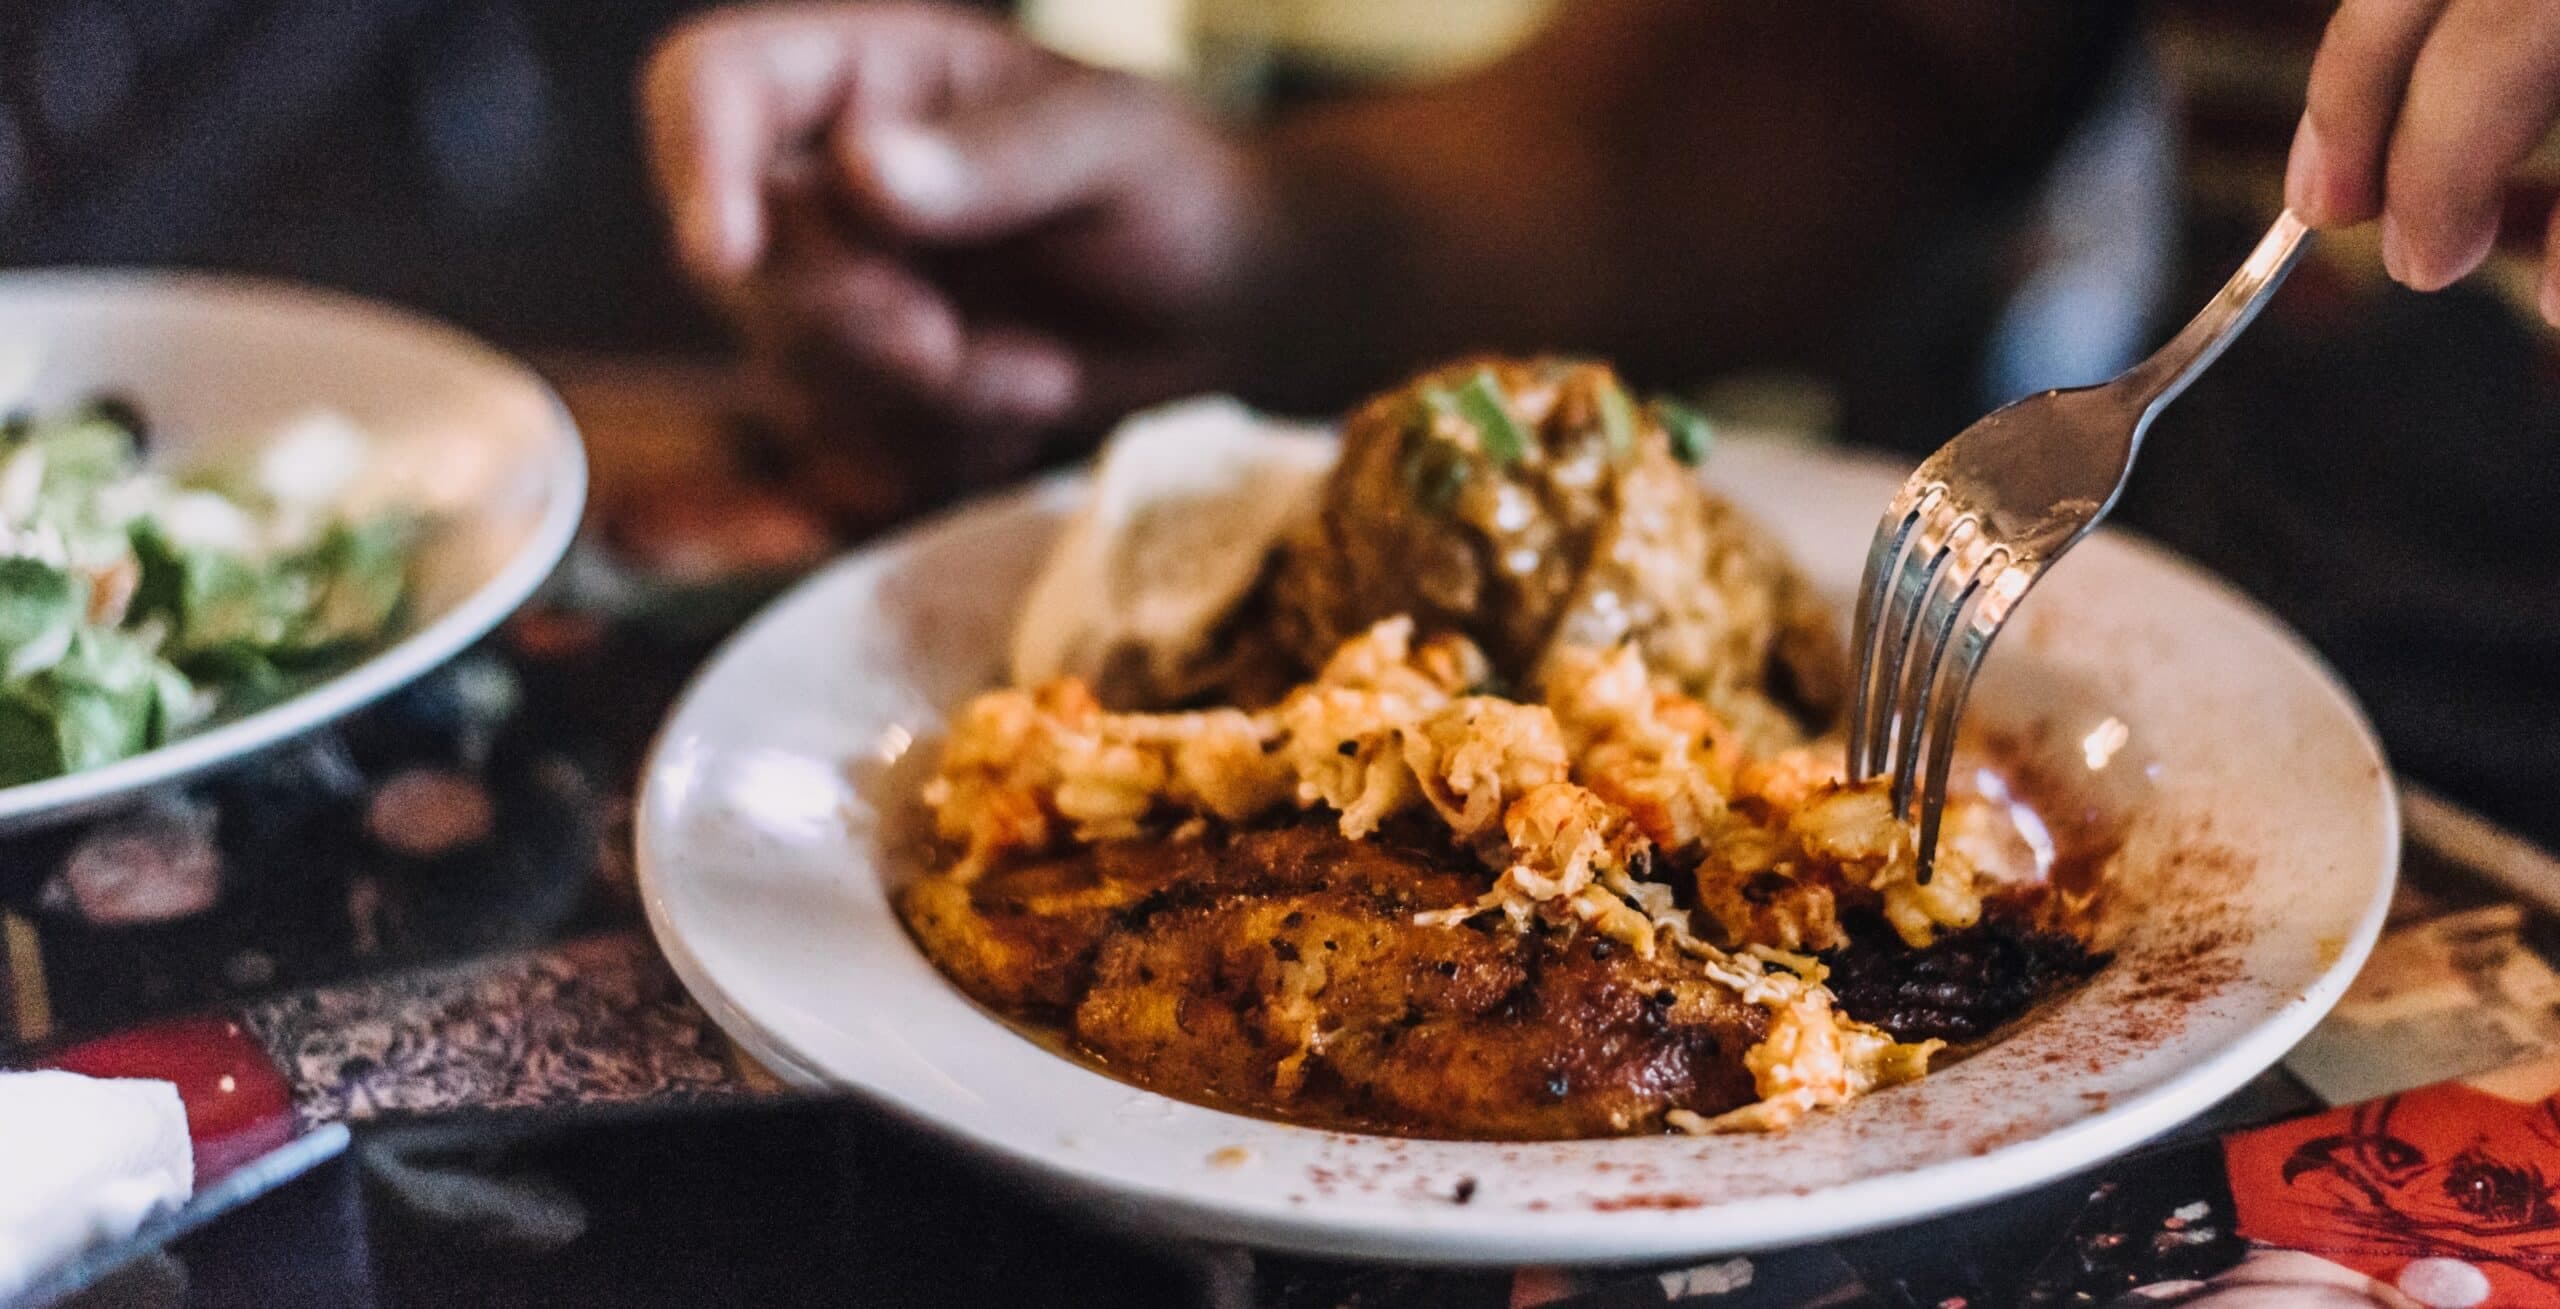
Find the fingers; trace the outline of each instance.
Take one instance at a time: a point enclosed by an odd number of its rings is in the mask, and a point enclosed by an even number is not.
[[[2390,276],[2418,290],[2436,290],[2474,271],[2495,245],[2506,179],[2560,117],[2560,16],[2543,0],[2344,0],[2322,39],[2287,171],[2287,205],[2314,226],[2336,226],[2380,216],[2382,257]],[[2560,293],[2550,293],[2546,313],[2560,322]],[[2560,285],[2560,275],[2546,270],[2545,287]]]
[[[2297,131],[2287,169],[2287,206],[2315,227],[2351,224],[2374,217],[2381,209],[2385,150],[2412,71],[2447,0],[2343,0],[2324,32],[2309,80],[2305,113]]]
[[[1084,399],[1081,370],[1073,351],[1057,337],[1000,319],[970,324],[950,292],[897,252],[854,244],[815,190],[792,184],[777,189],[771,209],[773,257],[735,299],[750,337],[816,385],[864,395],[885,411],[968,433],[975,442],[1049,428],[1076,412]],[[963,450],[940,461],[968,460]]]
[[[973,88],[1001,85],[1006,70],[1038,57],[1030,46],[990,20],[942,5],[828,5],[725,10],[688,23],[658,48],[642,72],[638,89],[644,137],[653,174],[671,220],[679,256],[690,274],[714,288],[736,284],[767,252],[770,233],[764,193],[769,176],[795,155],[822,153],[831,124],[853,110],[868,118],[922,114]]]
[[[2505,180],[2538,143],[2560,110],[2560,26],[2543,0],[2455,0],[2444,12],[2416,62],[2391,138],[2384,185],[2383,252],[2392,276],[2418,290],[2437,290],[2477,268],[2495,242]]]
[[[972,335],[944,403],[953,420],[973,429],[1027,433],[1048,431],[1074,415],[1080,407],[1082,388],[1081,368],[1073,350],[1057,337],[1025,327],[991,324]],[[1021,469],[990,470],[1008,475]]]
[[[1066,70],[1029,96],[1000,100],[939,120],[849,113],[837,126],[832,145],[849,202],[863,218],[905,238],[942,245],[990,241],[1099,203],[1139,182],[1178,137],[1188,111],[1166,97],[1126,79]]]
[[[1132,80],[1085,70],[1025,42],[1006,25],[936,3],[723,10],[683,28],[652,57],[639,86],[649,156],[684,266],[742,321],[763,360],[798,377],[807,395],[873,421],[841,425],[897,450],[875,451],[921,488],[1020,473],[1061,429],[1094,418],[1107,398],[1095,389],[1146,381],[1102,349],[1030,326],[1040,297],[1110,264],[1103,299],[1125,288],[1131,263],[1047,244],[1064,234],[1102,226],[1139,251],[1137,281],[1153,267],[1183,271],[1200,262],[1180,237],[1202,205],[1180,182],[1228,155],[1228,143],[1175,95]],[[1178,197],[1117,226],[1094,220],[1170,190]]]
[[[903,393],[929,398],[947,391],[959,377],[966,352],[962,324],[956,312],[938,290],[895,259],[879,254],[847,252],[822,261],[803,260],[770,276],[774,289],[766,299],[776,320],[762,330],[796,354],[811,356],[813,368],[868,373]]]
[[[788,148],[789,137],[815,129],[833,89],[807,76],[774,82],[764,76],[771,57],[754,38],[759,32],[716,18],[688,24],[657,49],[642,72],[639,89],[643,134],[652,171],[672,226],[678,257],[691,275],[713,287],[734,283],[763,255],[767,234],[763,183]],[[792,62],[806,72],[812,59]]]
[[[803,359],[785,369],[782,378],[812,399],[816,435],[859,459],[864,469],[857,486],[845,487],[883,518],[909,513],[967,491],[1016,478],[1033,469],[1050,450],[1061,418],[1075,409],[1078,369],[1063,344],[1034,332],[996,326],[973,335],[949,386],[927,396],[876,372],[850,371],[837,361]]]
[[[1081,370],[1073,350],[1054,336],[1008,322],[967,323],[945,292],[895,256],[836,245],[818,251],[796,244],[788,260],[757,279],[763,311],[749,329],[819,385],[848,387],[876,397],[888,406],[979,435],[1050,428],[1077,412],[1083,399]]]

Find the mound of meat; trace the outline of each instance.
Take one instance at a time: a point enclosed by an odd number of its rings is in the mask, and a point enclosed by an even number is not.
[[[1606,365],[1568,360],[1476,360],[1437,370],[1364,404],[1344,422],[1341,455],[1315,513],[1290,535],[1279,555],[1270,619],[1283,644],[1309,669],[1375,621],[1410,614],[1421,633],[1461,632],[1482,649],[1509,685],[1537,685],[1560,650],[1607,650],[1632,641],[1651,668],[1713,707],[1762,748],[1787,743],[1802,721],[1819,726],[1837,709],[1846,673],[1837,635],[1810,588],[1768,532],[1703,485],[1692,465],[1704,454],[1702,420],[1673,403],[1637,404]]]

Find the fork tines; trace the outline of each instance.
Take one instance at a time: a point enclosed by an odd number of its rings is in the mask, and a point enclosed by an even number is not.
[[[1961,710],[1983,655],[2031,575],[2008,547],[1989,540],[1977,515],[1958,510],[1944,485],[1932,482],[1900,493],[1879,527],[1866,564],[1854,639],[1859,669],[1850,724],[1849,765],[1851,780],[1866,780],[1891,770],[1891,803],[1896,816],[1911,817],[1915,789],[1920,797],[1917,878],[1924,885],[1930,880]]]
[[[1851,780],[1864,782],[1890,769],[1894,815],[1909,819],[1918,792],[1917,878],[1930,880],[1961,711],[1982,659],[2001,625],[2038,576],[2101,520],[2121,493],[2149,424],[2243,330],[2301,257],[2310,230],[2289,211],[2281,213],[2241,267],[2200,313],[2152,355],[2105,384],[2044,392],[2013,402],[1972,425],[1927,459],[1895,495],[1870,549],[1855,618],[1858,661],[1848,755]]]

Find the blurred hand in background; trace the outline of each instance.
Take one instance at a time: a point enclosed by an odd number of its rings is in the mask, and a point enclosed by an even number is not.
[[[2065,6],[2027,16],[1987,0],[1919,0],[1782,6],[1582,0],[1505,58],[1443,81],[1307,106],[1233,134],[1178,91],[1048,54],[1004,24],[943,5],[854,3],[722,10],[686,24],[661,47],[640,81],[645,134],[684,265],[819,408],[809,426],[859,459],[882,517],[1018,472],[1138,405],[1214,387],[1285,407],[1328,410],[1419,365],[1460,352],[1570,350],[1605,354],[1648,385],[1688,382],[1713,368],[1767,364],[1855,371],[1890,356],[1847,326],[1889,319],[1880,289],[1908,276],[1916,249],[2017,200],[2053,153],[2130,28],[2118,8]]]
[[[766,362],[784,369],[818,404],[823,424],[863,444],[886,501],[923,500],[1024,470],[1054,435],[1215,381],[1254,243],[1254,180],[1243,152],[1177,91],[1057,57],[982,14],[933,4],[782,6],[709,16],[682,28],[657,51],[640,82],[646,137],[684,267],[733,317]]]

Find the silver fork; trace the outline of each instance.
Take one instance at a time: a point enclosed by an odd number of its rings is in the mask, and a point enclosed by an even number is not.
[[[1918,879],[1926,884],[1933,868],[1959,717],[1979,666],[2003,623],[2045,570],[2098,523],[2118,499],[2150,424],[2245,328],[2299,260],[2310,232],[2286,210],[2213,300],[2159,351],[2106,384],[2031,395],[1982,418],[1923,462],[1892,499],[1870,549],[1854,620],[1858,666],[1848,748],[1849,777],[1864,780],[1891,770],[1893,812],[1908,817],[1916,788],[1919,796]]]

